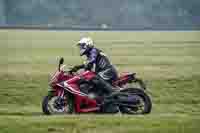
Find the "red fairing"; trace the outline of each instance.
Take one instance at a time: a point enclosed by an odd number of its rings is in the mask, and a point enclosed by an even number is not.
[[[74,75],[60,71],[62,72],[57,71],[52,77],[50,83],[50,84],[55,91],[55,93],[54,94],[59,96],[64,94],[64,90],[63,88],[67,89],[74,97],[75,98],[74,100],[75,112],[78,113],[94,112],[99,110],[99,108],[97,104],[97,101],[94,99],[89,98],[88,95],[80,91],[80,90],[78,82],[81,79],[90,80],[96,76],[96,75],[94,72],[90,71],[85,71],[80,74]],[[126,84],[129,79],[131,75],[132,74],[124,74],[124,75],[119,77],[119,79],[115,82],[112,84],[116,86],[122,86],[120,85]],[[64,82],[63,86],[58,83],[61,83],[62,81],[64,81]],[[83,105],[85,106],[82,106]]]
[[[94,111],[98,109],[97,105],[96,100],[92,99],[90,99],[86,96],[82,96],[78,94],[73,95],[75,96],[75,109],[77,113],[91,112]],[[70,90],[74,91],[75,93],[80,92],[79,86],[77,85],[77,81],[82,77],[87,80],[88,80],[92,79],[95,75],[95,73],[94,72],[86,71],[84,72],[79,75],[75,76],[72,78],[66,81],[67,83],[71,88]],[[83,104],[87,105],[87,108],[81,108],[81,104]]]
[[[91,80],[94,76],[95,78],[95,73],[90,71],[86,71],[84,72],[79,75],[77,75],[73,77],[72,78],[67,80],[67,83],[70,84],[76,83],[80,78],[83,78],[87,80]]]
[[[90,80],[94,77],[95,77],[96,74],[94,72],[90,71],[86,71],[80,74],[81,77],[84,77],[84,79]]]
[[[97,110],[97,104],[96,100],[92,99],[90,99],[87,97],[83,96],[75,95],[75,104],[76,102],[75,107],[75,111],[78,113],[84,113],[88,112],[95,111],[96,108]],[[88,106],[84,108],[81,108],[81,104],[84,104]]]
[[[70,85],[71,84],[76,84],[76,82],[81,78],[79,76],[76,76],[72,77],[72,78],[67,80],[66,82]]]
[[[72,78],[73,76],[74,75],[66,74],[62,71],[58,72],[60,71],[56,71],[52,76],[49,83],[50,86],[54,86],[58,83],[64,81],[65,81]]]
[[[135,73],[131,73],[127,72],[126,73],[122,73],[119,77],[114,83],[113,81],[113,86],[117,86],[121,87],[126,84],[127,84],[127,82],[134,79],[134,77]]]
[[[49,80],[49,85],[52,86],[52,87],[54,91],[54,95],[61,96],[59,95],[63,93],[63,88],[59,86],[57,86],[57,83],[64,81],[65,81],[72,78],[73,76],[74,75],[66,74],[62,71],[56,71],[51,77],[50,82]]]

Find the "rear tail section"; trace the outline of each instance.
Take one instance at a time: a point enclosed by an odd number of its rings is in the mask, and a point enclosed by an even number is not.
[[[113,83],[114,86],[118,86],[121,87],[126,84],[128,83],[132,83],[135,79],[135,77],[136,73],[129,73],[125,74],[119,77],[118,80]]]

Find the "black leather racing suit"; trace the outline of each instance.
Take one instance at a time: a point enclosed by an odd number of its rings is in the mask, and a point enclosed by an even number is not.
[[[89,70],[93,70],[97,73],[96,77],[92,79],[93,82],[102,88],[108,93],[110,93],[114,90],[111,89],[113,88],[111,84],[112,81],[116,80],[118,76],[117,72],[115,68],[111,63],[106,55],[100,50],[96,48],[92,48],[85,54],[87,57],[87,62],[89,62],[85,65],[83,65],[75,66],[74,69],[77,70],[84,67]]]

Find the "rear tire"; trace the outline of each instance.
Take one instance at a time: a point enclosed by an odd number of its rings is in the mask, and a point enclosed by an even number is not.
[[[152,107],[152,103],[150,98],[143,90],[136,88],[129,88],[121,91],[122,92],[127,92],[134,95],[138,96],[143,100],[144,104],[144,108],[142,112],[138,114],[149,114],[151,111]],[[135,113],[127,107],[122,106],[118,107],[120,108],[121,113],[130,114],[137,114],[139,113]]]

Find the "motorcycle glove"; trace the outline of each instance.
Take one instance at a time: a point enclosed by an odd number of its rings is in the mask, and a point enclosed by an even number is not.
[[[93,66],[93,63],[90,62],[84,65],[85,67],[84,66],[85,70],[91,70]]]

